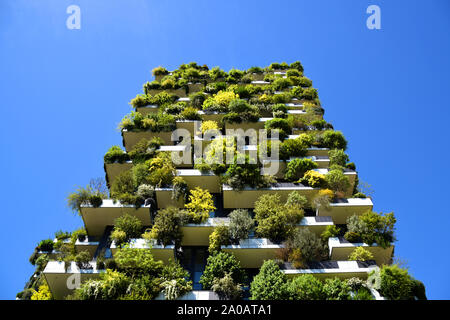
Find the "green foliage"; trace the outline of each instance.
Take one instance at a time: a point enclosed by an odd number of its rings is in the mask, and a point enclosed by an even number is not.
[[[312,170],[308,170],[303,176],[300,180],[301,183],[311,187],[314,188],[323,188],[327,186],[327,183],[324,175],[319,173],[319,172]]]
[[[232,211],[229,215],[230,220],[229,227],[229,233],[232,240],[237,243],[239,240],[248,238],[250,232],[254,227],[254,222],[249,213],[248,210],[242,209],[237,209]]]
[[[47,283],[46,282],[43,285],[39,286],[39,287],[38,291],[34,291],[31,297],[31,300],[53,300],[53,298],[50,290]]]
[[[323,291],[325,296],[326,296],[326,300],[348,300],[351,298],[350,293],[350,288],[346,282],[345,280],[342,280],[338,278],[330,279],[329,278],[325,280],[323,287]]]
[[[143,226],[142,227],[142,222],[136,217],[129,214],[125,214],[120,217],[116,219],[115,218],[114,224],[115,230],[120,230],[126,233],[126,240],[128,240],[132,238],[137,238],[140,236]]]
[[[289,291],[287,279],[286,275],[281,271],[275,261],[271,260],[266,260],[263,264],[258,274],[254,277],[250,287],[251,300],[284,300],[288,299],[289,295]]]
[[[188,186],[185,180],[181,177],[177,176],[176,178],[175,176],[172,182],[172,189],[173,187],[172,194],[172,199],[175,200],[183,199],[183,201],[186,201],[187,199],[188,190]]]
[[[369,260],[373,260],[374,257],[373,257],[372,253],[363,247],[360,246],[353,250],[351,254],[350,254],[348,258],[349,260],[364,261]]]
[[[243,290],[241,284],[235,283],[232,277],[231,273],[226,273],[223,278],[214,278],[211,288],[219,297],[219,299],[226,300],[237,300],[242,297]]]
[[[152,74],[153,76],[162,75],[167,75],[169,72],[164,67],[160,66],[157,67],[152,70]]]
[[[270,195],[272,194],[263,194],[255,203],[254,214],[255,212],[255,220],[257,223],[256,232],[260,237],[267,238],[276,242],[282,241],[288,237],[293,231],[296,225],[300,222],[303,217],[303,208],[299,205],[292,205],[293,201],[288,204],[282,204],[278,194]]]
[[[167,207],[167,208],[159,210],[155,218],[154,224],[148,237],[143,237],[148,239],[149,237],[156,240],[165,246],[167,245],[174,244],[178,247],[180,245],[183,237],[183,234],[181,228],[186,222],[187,217],[184,211],[174,207]]]
[[[49,252],[53,251],[54,243],[52,239],[44,239],[46,240],[41,240],[37,247],[38,250],[41,251],[45,252]]]
[[[226,78],[227,77],[227,73],[218,67],[215,67],[208,71],[210,72],[208,73],[211,80],[215,81],[222,78]]]
[[[161,282],[162,291],[167,301],[168,300],[174,300],[192,290],[192,281],[188,281],[186,280],[189,276],[188,272],[182,268],[180,264],[177,262],[170,261],[169,265],[165,265],[160,275],[162,283]]]
[[[279,118],[275,118],[265,122],[265,129],[267,130],[268,134],[272,134],[273,129],[274,130],[278,130],[279,138],[280,140],[284,140],[290,133],[292,129],[289,123],[286,119]]]
[[[92,258],[90,253],[87,251],[81,251],[75,255],[74,260],[79,268],[82,269],[90,269],[91,267],[90,262]]]
[[[329,238],[332,237],[338,237],[340,233],[340,228],[333,224],[334,225],[328,225],[325,230],[321,233],[321,238],[324,243],[327,243]]]
[[[292,85],[292,82],[287,78],[278,78],[274,80],[272,84],[273,89],[277,91],[280,91],[287,88]]]
[[[403,269],[396,265],[388,266],[386,265],[381,268],[380,276],[381,280],[380,287],[380,294],[385,297],[391,300],[403,300],[410,299],[412,295],[413,283],[411,278],[407,270]]]
[[[289,181],[294,181],[299,179],[302,178],[305,173],[310,170],[315,169],[319,166],[312,160],[308,158],[297,158],[288,162],[287,165],[285,173],[284,178]]]
[[[303,157],[307,154],[307,149],[310,145],[310,140],[308,135],[303,134],[298,137],[294,139],[287,139],[283,141],[280,147],[280,157],[286,160],[292,157]]]
[[[130,160],[129,159],[128,155],[124,152],[120,146],[112,146],[107,152],[104,156],[104,162],[109,164],[117,162],[122,163],[128,160]]]
[[[316,261],[320,261],[324,260],[328,258],[328,253],[327,248],[320,238],[316,234],[312,232],[307,228],[296,228],[293,232],[289,238],[286,242],[286,247],[292,251],[298,249],[300,254],[295,261],[301,265],[308,262]]]
[[[318,94],[317,89],[313,88],[304,88],[302,93],[301,98],[305,100],[314,100],[318,98]],[[310,83],[307,81],[302,81],[305,83],[305,82],[308,84]]]
[[[49,260],[49,256],[46,254],[41,254],[35,261],[36,268],[36,272],[42,272],[45,268],[50,259]]]
[[[224,225],[220,225],[215,227],[213,232],[209,235],[209,246],[208,250],[210,254],[214,254],[220,251],[222,245],[228,245],[230,242],[230,231],[228,227]]]
[[[312,275],[308,274],[304,274],[296,277],[289,282],[288,285],[289,298],[292,300],[321,300],[325,299],[323,292],[323,283]]]
[[[136,144],[133,147],[128,154],[129,158],[133,161],[134,164],[141,163],[154,157],[156,153],[156,151],[163,143],[162,138],[154,137],[150,140],[146,139],[142,139]]]
[[[94,207],[99,207],[102,203],[102,199],[107,198],[107,193],[105,190],[104,183],[99,183],[102,182],[98,179],[91,179],[90,184],[85,188],[79,188],[74,192],[70,194],[67,199],[68,205],[75,213],[76,210],[79,214],[82,205],[91,205]]]
[[[232,278],[234,282],[239,284],[244,283],[246,277],[243,269],[241,269],[240,264],[233,254],[222,252],[217,253],[208,257],[206,266],[204,272],[200,278],[200,282],[205,290],[211,289],[215,278],[219,278],[220,279],[225,277],[226,273],[230,273]]]
[[[329,151],[328,154],[330,161],[330,166],[333,165],[338,165],[344,167],[346,166],[346,164],[349,160],[349,158],[347,154],[341,149],[333,149]]]
[[[254,188],[263,188],[269,186],[269,182],[266,177],[261,175],[259,165],[256,163],[251,163],[249,155],[246,153],[244,157],[235,156],[233,163],[229,166],[222,179],[227,184],[234,189],[241,190],[247,186]]]
[[[205,222],[208,218],[210,212],[216,210],[213,204],[214,204],[212,196],[208,191],[200,188],[201,187],[197,187],[190,191],[189,202],[184,205],[187,210],[187,214],[190,222],[195,223],[200,223]]]
[[[346,150],[347,146],[347,142],[343,135],[341,131],[326,130],[321,137],[321,143],[323,147],[331,149],[339,149]]]
[[[348,231],[345,236],[346,239],[351,242],[356,240],[359,238],[365,243],[371,245],[375,243],[383,248],[389,247],[393,241],[395,241],[394,233],[396,220],[393,213],[389,213],[385,215],[379,214],[370,210],[360,216],[353,215],[347,219],[347,223]]]
[[[121,248],[116,251],[114,258],[119,271],[124,273],[129,276],[138,276],[143,274],[147,274],[151,276],[156,276],[163,268],[163,262],[154,260],[154,258],[150,250],[146,250],[130,248]]]
[[[325,180],[329,188],[334,191],[344,193],[348,190],[350,186],[350,182],[348,177],[340,170],[330,170],[325,176]]]
[[[100,274],[99,280],[90,279],[83,283],[80,288],[76,290],[76,295],[79,299],[84,300],[113,300],[117,299],[124,294],[126,290],[129,285],[130,281],[127,276],[119,272],[110,270],[106,270],[106,272]]]
[[[180,117],[185,120],[201,120],[201,117],[196,108],[192,107],[187,107],[181,112]]]

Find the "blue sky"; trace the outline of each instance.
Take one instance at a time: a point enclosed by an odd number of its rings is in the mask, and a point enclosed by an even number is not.
[[[448,198],[447,181],[450,177],[445,162],[448,157],[448,126],[450,90],[450,2],[445,0],[413,1],[324,1],[220,1],[58,0],[1,0],[0,5],[0,105],[3,122],[0,128],[2,181],[1,190],[2,209],[0,238],[3,245],[0,267],[0,299],[13,299],[34,270],[27,260],[38,240],[51,237],[57,229],[72,230],[81,226],[81,219],[69,211],[65,201],[67,194],[77,187],[86,185],[90,178],[104,176],[102,156],[112,144],[121,144],[121,137],[116,128],[121,118],[130,111],[129,100],[141,91],[142,84],[151,78],[150,70],[160,64],[170,69],[192,61],[211,66],[246,69],[254,65],[265,66],[275,61],[302,61],[306,75],[312,79],[326,111],[325,118],[345,134],[349,142],[349,155],[356,164],[361,178],[374,188],[375,211],[394,211],[398,220],[395,254],[407,263],[412,274],[426,284],[428,297],[434,299],[450,299],[450,274],[447,267],[450,262],[447,239],[450,222],[448,208],[444,203]],[[73,3],[81,8],[81,30],[66,29],[66,8]],[[381,7],[381,30],[368,30],[366,9],[371,3]]]

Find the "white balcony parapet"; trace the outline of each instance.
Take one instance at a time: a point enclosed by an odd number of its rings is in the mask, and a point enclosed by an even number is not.
[[[374,270],[378,269],[378,266],[372,265],[365,267],[360,266],[357,261],[336,261],[338,268],[330,268],[296,269],[287,269],[281,270],[287,275],[311,274],[349,274],[364,273],[368,273]]]
[[[129,248],[138,249],[175,249],[175,245],[168,245],[164,246],[159,244],[157,244],[156,240],[152,241],[149,241],[145,239],[141,238],[134,238],[129,241]],[[112,249],[116,249],[118,248],[115,242],[116,241],[112,241],[110,248]]]
[[[195,290],[189,292],[182,296],[176,299],[177,300],[219,300],[219,298],[217,294],[213,291],[209,290]],[[156,300],[165,300],[164,294],[160,293],[155,299]]]
[[[234,244],[223,246],[222,245],[222,249],[273,249],[284,248],[284,244],[277,244],[272,242],[268,239],[264,238],[252,238],[250,239],[240,240],[239,245],[234,245]]]

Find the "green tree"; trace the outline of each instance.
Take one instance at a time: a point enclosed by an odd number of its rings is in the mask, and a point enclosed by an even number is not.
[[[289,282],[288,287],[289,295],[290,299],[295,300],[324,300],[323,287],[323,283],[312,275],[308,274],[304,274],[296,277]]]
[[[326,300],[348,300],[351,298],[350,293],[350,288],[345,280],[342,280],[338,278],[330,279],[329,277],[327,280],[326,278],[323,288],[323,290]]]
[[[308,158],[297,158],[288,162],[285,173],[285,179],[289,181],[294,181],[299,179],[302,178],[305,173],[310,170],[315,169],[318,167],[317,163],[316,163],[312,160]]]
[[[230,221],[229,228],[229,232],[230,236],[233,241],[237,242],[241,239],[245,239],[248,238],[249,232],[254,228],[254,222],[249,213],[248,210],[241,209],[237,209],[232,211],[229,215]]]
[[[380,285],[380,294],[385,297],[391,300],[403,300],[410,299],[412,295],[413,282],[407,270],[405,269],[401,269],[398,265],[394,265],[388,266],[386,265],[381,268],[380,276],[381,280]]]
[[[286,275],[282,272],[276,262],[272,260],[266,260],[263,264],[258,274],[254,278],[250,286],[251,300],[284,300],[288,299],[289,295],[287,279]]]
[[[242,284],[245,279],[245,273],[243,269],[241,269],[239,262],[234,255],[229,253],[223,252],[208,256],[206,267],[200,279],[203,289],[211,289],[213,282],[215,278],[223,278],[227,272],[231,273],[234,282],[238,284]]]

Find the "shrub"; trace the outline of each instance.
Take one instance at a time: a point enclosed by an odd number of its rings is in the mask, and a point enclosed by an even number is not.
[[[112,146],[107,152],[104,156],[104,162],[109,164],[117,162],[122,163],[128,160],[130,160],[129,159],[128,155],[124,152],[120,146]]]
[[[300,180],[301,183],[309,186],[313,188],[322,188],[326,186],[327,184],[324,175],[319,173],[319,172],[312,170],[308,170],[303,176]]]
[[[50,290],[46,282],[43,285],[39,286],[39,287],[38,291],[34,291],[31,297],[31,300],[53,300],[53,298]]]
[[[200,283],[202,284],[204,290],[209,290],[212,286],[215,278],[224,278],[226,273],[230,273],[232,278],[235,283],[239,284],[244,283],[246,277],[243,269],[241,269],[240,264],[233,254],[222,252],[216,253],[218,254],[210,255],[207,259],[207,263],[204,271],[200,279]]]
[[[174,244],[178,247],[181,243],[183,236],[181,228],[186,222],[186,214],[185,212],[174,207],[167,207],[167,208],[159,210],[155,218],[153,227],[150,232],[143,235],[146,240],[155,239],[164,246]]]
[[[99,207],[102,203],[102,199],[107,198],[107,193],[105,190],[104,181],[97,179],[91,179],[90,184],[85,188],[79,188],[74,192],[70,194],[67,199],[68,205],[72,210],[80,212],[82,205],[91,205],[94,207]]]
[[[240,99],[235,99],[230,102],[229,107],[230,113],[224,116],[223,121],[226,122],[231,123],[252,122],[256,122],[259,118],[259,112],[256,107],[249,104],[244,100]]]
[[[290,69],[286,71],[286,76],[289,77],[300,77],[301,75],[301,73],[296,69]]]
[[[273,81],[272,86],[274,90],[280,91],[286,88],[287,88],[292,85],[291,81],[287,78],[278,78]]]
[[[204,101],[203,106],[203,110],[208,111],[226,112],[228,110],[228,106],[232,100],[237,99],[240,97],[233,92],[225,91],[219,91],[218,93],[211,97],[209,97]]]
[[[187,120],[201,120],[201,117],[199,113],[198,114],[198,110],[193,107],[187,107],[182,111],[180,115],[182,119]]]
[[[142,229],[142,223],[139,219],[134,216],[128,214],[124,214],[124,215],[115,219],[114,224],[116,230],[118,229],[124,231],[128,240],[132,238],[136,238],[140,236]]]
[[[170,73],[164,68],[165,67],[159,66],[157,67],[152,70],[152,74],[153,76],[160,75],[166,75]]]
[[[304,70],[302,65],[300,61],[298,61],[291,63],[289,66],[289,68],[299,70],[302,74]]]
[[[48,252],[49,252],[53,251],[54,245],[54,243],[52,239],[48,239],[44,240],[41,240],[37,247],[39,251]]]
[[[210,212],[215,210],[213,199],[211,194],[206,190],[201,189],[199,186],[194,189],[190,190],[189,201],[184,207],[188,210],[188,216],[191,222],[196,223],[201,223],[207,220]]]
[[[339,149],[346,150],[347,144],[347,142],[342,133],[343,132],[337,131],[328,130],[323,133],[321,140],[323,147],[331,149]]]
[[[157,187],[166,187],[171,186],[174,177],[176,173],[176,170],[172,162],[170,153],[160,152],[157,157],[153,158],[149,160],[145,163],[148,167],[149,174],[146,179],[148,184]]]
[[[346,282],[345,280],[340,280],[339,278],[329,279],[329,278],[325,280],[323,287],[323,291],[326,298],[326,300],[349,300],[350,298],[350,288]]]
[[[210,70],[209,71],[208,73],[211,80],[216,81],[217,79],[224,78],[227,76],[227,73],[218,67],[215,67]]]
[[[298,178],[302,178],[305,173],[310,170],[315,169],[319,166],[312,160],[308,158],[297,158],[288,162],[285,173],[284,178],[289,181],[294,181],[300,179]]]
[[[229,215],[230,220],[229,229],[229,233],[231,238],[234,242],[238,243],[240,239],[247,239],[251,230],[252,230],[254,226],[254,222],[249,213],[248,210],[241,209],[237,209],[232,211]]]
[[[230,231],[228,227],[224,225],[220,225],[215,227],[213,232],[209,235],[209,246],[208,251],[212,254],[213,254],[220,251],[222,245],[228,245],[230,241]]]
[[[45,268],[47,264],[49,261],[49,256],[46,254],[42,254],[36,259],[35,264],[37,268],[36,267],[36,272],[42,272]]]
[[[295,206],[282,204],[279,195],[263,194],[255,203],[255,219],[257,223],[256,232],[259,236],[269,239],[276,242],[282,241],[288,237],[293,231],[296,225],[300,222],[303,217],[303,209],[299,206]]]
[[[282,142],[281,146],[280,147],[280,157],[283,159],[288,159],[291,157],[303,157],[307,154],[307,149],[309,146],[305,138],[306,135],[302,134],[298,138],[292,139],[288,139]]]
[[[161,285],[163,288],[163,292],[167,300],[174,300],[188,292],[192,290],[192,281],[188,281],[185,279],[189,278],[189,273],[183,269],[181,265],[177,262],[170,261],[170,263],[164,266],[161,273],[160,278],[164,281]]]
[[[119,248],[115,254],[114,259],[117,265],[118,270],[128,275],[133,276],[138,276],[143,274],[147,274],[151,276],[154,276],[161,272],[163,265],[162,261],[155,261],[153,256],[150,250],[146,250],[130,248]]]
[[[164,143],[159,137],[155,137],[150,140],[145,139],[141,139],[137,144],[135,144],[128,154],[130,159],[132,160],[134,164],[140,163],[150,159],[155,156],[157,149]]]
[[[271,131],[277,129],[279,133],[279,138],[280,140],[284,140],[290,133],[292,129],[289,123],[286,119],[279,118],[275,118],[265,122],[265,129],[267,130],[268,134],[271,134]]]
[[[344,193],[348,190],[350,186],[350,182],[348,177],[340,170],[330,170],[325,176],[325,180],[330,189],[336,192]]]
[[[321,238],[324,243],[327,243],[329,238],[332,237],[338,237],[340,233],[340,228],[339,228],[335,225],[328,225],[325,230],[321,233]]]
[[[75,256],[74,260],[79,268],[82,269],[90,269],[91,267],[90,263],[91,259],[91,256],[89,252],[87,251],[81,251]]]
[[[111,240],[115,242],[116,246],[119,247],[126,242],[127,242],[127,234],[122,230],[117,228],[112,231],[110,236]]]
[[[188,186],[185,180],[181,177],[177,176],[178,177],[174,177],[172,184],[173,184],[172,197],[172,199],[177,200],[181,198],[185,201],[187,200]]]
[[[353,193],[353,198],[367,198],[367,197],[364,193],[358,192],[354,194]]]
[[[308,274],[304,274],[296,277],[289,282],[288,285],[289,298],[292,300],[324,300],[323,289],[323,283],[312,275]]]
[[[338,165],[344,167],[346,166],[346,164],[349,160],[349,158],[347,154],[341,149],[333,149],[329,151],[328,154],[330,161],[330,166],[333,165]]]
[[[262,68],[258,67],[252,67],[248,69],[247,72],[247,73],[252,74],[252,73],[261,74],[264,72]]]
[[[258,274],[254,277],[250,287],[251,300],[283,300],[288,299],[289,295],[289,291],[288,287],[287,278],[285,274],[281,271],[275,261],[271,260],[266,260],[263,264]]]
[[[370,290],[367,288],[363,286],[362,286],[355,292],[353,298],[352,296],[352,300],[374,300],[374,298]]]
[[[360,216],[353,215],[347,219],[347,225],[348,231],[345,236],[348,241],[353,242],[360,239],[365,243],[371,245],[376,243],[383,248],[388,248],[395,239],[394,234],[396,220],[393,213],[389,213],[383,216],[370,210]]]
[[[301,98],[305,100],[313,100],[318,98],[318,96],[317,89],[313,88],[304,88],[302,93]]]
[[[297,228],[292,234],[286,243],[287,248],[293,250],[298,248],[301,254],[301,259],[300,263],[305,263],[315,261],[321,261],[328,258],[328,252],[326,247],[318,236],[310,231],[306,228]]]
[[[230,273],[226,273],[223,278],[214,278],[211,288],[219,297],[219,299],[230,300],[237,300],[242,297],[243,290],[241,285],[235,283]]]
[[[209,120],[207,121],[203,121],[201,124],[201,131],[203,134],[209,130],[219,130],[218,122]]]
[[[300,77],[299,81],[299,85],[302,87],[311,87],[312,85],[312,81],[306,77]],[[314,97],[317,97],[317,92],[316,92],[316,96]],[[313,97],[315,94],[313,93],[312,94]]]
[[[350,260],[355,260],[360,261],[373,260],[374,257],[373,256],[371,252],[367,250],[363,247],[358,247],[352,251],[348,258]]]
[[[410,276],[407,270],[403,269],[396,265],[388,266],[386,265],[381,268],[380,275],[381,280],[380,285],[380,294],[385,297],[391,300],[405,300],[410,298],[412,290],[413,284]]]
[[[245,163],[238,164],[238,157],[236,156],[233,163],[229,166],[222,179],[223,181],[234,189],[241,190],[246,186],[249,186],[255,188],[261,188],[266,187],[270,184],[266,176],[261,175],[259,165],[250,163],[250,159],[249,155],[245,155]]]

